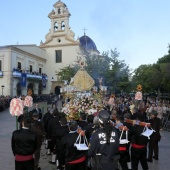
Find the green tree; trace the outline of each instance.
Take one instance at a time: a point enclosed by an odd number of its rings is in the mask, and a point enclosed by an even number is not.
[[[151,65],[142,65],[137,68],[134,73],[136,74],[133,77],[132,81],[133,81],[135,85],[134,89],[136,88],[137,84],[141,84],[142,86],[143,92],[152,92],[156,90],[160,89],[162,80],[162,73],[160,68],[158,64],[152,64],[154,65],[149,64]]]
[[[124,60],[119,60],[119,56],[120,54],[118,53],[116,47],[115,49],[110,51],[110,66],[108,72],[106,74],[106,82],[109,87],[111,92],[122,92],[120,91],[128,92],[130,89],[130,84],[129,80],[131,75],[130,72],[129,66],[126,64]]]
[[[99,85],[99,78],[103,78],[103,85],[105,85],[105,77],[107,72],[108,72],[110,65],[110,58],[108,56],[108,52],[103,52],[103,54],[101,55],[92,55],[94,56],[86,55],[85,58],[86,62],[86,66],[85,68],[90,75],[92,76],[95,81],[95,85]]]

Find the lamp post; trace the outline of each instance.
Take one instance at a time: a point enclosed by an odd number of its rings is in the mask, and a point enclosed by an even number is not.
[[[2,90],[2,97],[3,95],[3,90],[5,86],[3,85],[1,86]]]

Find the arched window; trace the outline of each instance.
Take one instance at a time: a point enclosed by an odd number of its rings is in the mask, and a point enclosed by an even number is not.
[[[54,27],[54,31],[57,31],[58,29],[58,24],[59,23],[55,22]]]
[[[58,14],[61,14],[61,9],[59,7],[58,11]]]
[[[29,89],[33,92],[31,93],[34,94],[34,84],[33,83],[29,83],[27,87],[27,93]]]
[[[55,94],[58,95],[60,94],[60,89],[61,87],[60,86],[56,86],[55,89]]]
[[[65,30],[65,22],[63,20],[61,23],[61,30]]]

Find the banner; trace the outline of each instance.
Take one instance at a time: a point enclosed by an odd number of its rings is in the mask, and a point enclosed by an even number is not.
[[[27,77],[26,73],[21,73],[21,86],[26,87],[26,83]]]
[[[46,76],[43,75],[42,78],[42,84],[43,88],[46,88]]]

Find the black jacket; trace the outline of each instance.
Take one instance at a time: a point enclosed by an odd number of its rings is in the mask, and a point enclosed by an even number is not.
[[[63,152],[62,153],[62,159],[63,157],[62,163],[66,162],[65,163],[75,160],[76,160],[84,156],[86,152],[87,151],[83,151],[77,150],[77,149],[74,145],[76,141],[79,134],[76,132],[72,132],[74,133],[69,133],[64,136],[61,141],[61,148]]]
[[[76,123],[80,126],[78,127],[81,127],[83,130],[85,126],[86,127],[88,124],[86,121],[82,120],[80,121],[79,121]]]
[[[148,137],[141,135],[141,134],[143,131],[145,127],[137,125],[134,125],[132,129],[131,130],[131,136],[132,134],[131,138],[131,142],[132,144],[143,145],[147,145],[148,141]]]
[[[59,126],[60,126],[59,119],[59,117],[57,116],[55,117],[54,117],[48,121],[47,130],[47,138],[50,139],[52,138],[53,130]]]
[[[48,112],[44,115],[43,120],[44,128],[45,132],[47,132],[47,128],[49,120],[53,118],[53,115],[49,112]]]
[[[112,160],[117,153],[118,155],[119,143],[119,136],[117,131],[118,130],[113,127],[112,130],[111,138],[110,140],[110,144],[107,144],[106,141],[105,134],[103,128],[97,129],[92,135],[90,143],[90,149],[88,151],[88,155],[89,157],[93,157],[97,154],[99,153],[103,156],[102,157],[101,159],[108,160]]]
[[[56,151],[60,150],[61,148],[61,141],[62,137],[69,133],[69,129],[67,125],[63,126],[59,126],[53,130],[54,135],[53,133],[54,136],[52,137],[56,139],[54,141],[56,144]]]
[[[37,146],[41,146],[45,136],[45,131],[42,123],[37,120],[34,120],[31,125],[31,128],[29,128],[37,134]]]
[[[14,155],[16,154],[24,156],[31,155],[33,155],[37,147],[37,137],[36,133],[28,129],[20,129],[22,130],[17,130],[13,132],[11,142],[12,150]]]
[[[151,140],[156,140],[160,141],[161,137],[160,132],[161,123],[161,119],[156,117],[154,118],[149,120],[149,124],[150,123],[153,130],[155,130],[155,131],[150,137]]]

